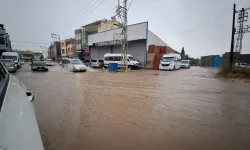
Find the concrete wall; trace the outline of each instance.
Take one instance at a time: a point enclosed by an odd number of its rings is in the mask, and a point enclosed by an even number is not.
[[[142,39],[146,39],[147,31],[147,22],[143,22],[145,23],[142,23],[131,25],[128,26],[128,41],[130,41]],[[114,29],[107,31],[102,32],[95,34],[89,35],[88,38],[88,45],[91,46],[95,43],[107,41],[113,41],[114,39],[114,34],[117,33],[121,33],[122,31],[121,27],[116,29]]]
[[[153,45],[164,46],[168,46],[165,42],[152,32],[153,31],[148,30],[148,35],[147,48],[148,50],[148,45]]]

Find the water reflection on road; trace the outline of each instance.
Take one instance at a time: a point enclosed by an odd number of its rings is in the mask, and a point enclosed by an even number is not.
[[[84,149],[89,150],[110,150],[114,149],[125,150],[151,150],[155,149],[160,150],[165,150],[167,149],[176,150],[191,149],[189,150],[212,149],[226,150],[231,149],[250,149],[250,84],[243,81],[232,82],[225,80],[214,78],[216,71],[211,69],[194,67],[190,69],[185,69],[172,72],[163,72],[148,70],[142,70],[125,73],[111,73],[102,70],[90,71],[83,73],[70,73],[55,66],[46,73],[32,73],[25,67],[17,73],[17,77],[25,83],[28,89],[32,90],[36,95],[35,104],[37,119],[46,149],[61,150],[80,150]]]

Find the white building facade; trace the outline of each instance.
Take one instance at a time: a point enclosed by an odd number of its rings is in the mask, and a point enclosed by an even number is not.
[[[131,25],[128,26],[128,48],[127,53],[130,54],[141,63],[141,67],[145,67],[146,65],[148,46],[149,45],[153,44],[161,46],[167,46],[167,44],[152,32],[148,29],[148,22],[144,22],[140,23]],[[121,53],[121,43],[119,39],[123,37],[120,35],[122,31],[122,29],[120,28],[115,28],[117,29],[113,29],[106,31],[94,34],[88,36],[88,42],[90,57],[92,59],[103,59],[104,54],[109,53]]]

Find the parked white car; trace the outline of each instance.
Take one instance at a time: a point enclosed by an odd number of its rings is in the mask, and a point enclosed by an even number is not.
[[[92,60],[91,63],[91,67],[96,68],[100,68],[104,67],[104,61],[100,59],[98,60]]]
[[[34,95],[26,89],[25,85],[22,83],[15,77],[8,73],[8,72],[3,66],[0,62],[0,77],[1,81],[0,84],[0,150],[44,150],[36,118],[34,107],[32,102],[34,99]]]
[[[181,68],[188,68],[189,70],[190,66],[190,60],[181,60]]]
[[[46,61],[45,62],[47,66],[54,66],[55,64],[52,59],[46,59]]]
[[[62,64],[61,62],[62,67],[67,69],[69,71],[74,72],[78,72],[83,71],[83,72],[87,71],[87,68],[84,63],[81,63],[83,62],[79,59],[73,59],[66,58],[62,59]]]
[[[236,63],[235,66],[245,68],[250,68],[250,64],[244,63]]]

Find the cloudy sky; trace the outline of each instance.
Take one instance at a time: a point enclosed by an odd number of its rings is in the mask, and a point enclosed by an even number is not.
[[[232,13],[233,2],[237,4],[237,9],[244,7],[250,7],[250,0],[134,0],[129,10],[128,19],[129,24],[147,21],[149,22],[149,29],[155,33],[174,49],[179,50],[183,47],[188,54],[194,57],[199,57],[203,55],[222,54],[230,49]],[[65,38],[74,37],[74,30],[85,24],[105,18],[109,18],[114,15],[115,7],[118,0],[31,0],[1,0],[0,11],[0,23],[3,23],[11,37],[12,43],[14,49],[41,51],[40,46],[48,47],[51,40],[50,33],[53,32],[61,35],[61,39]],[[243,53],[250,53],[250,33],[244,35]],[[250,26],[250,19],[248,23]]]

